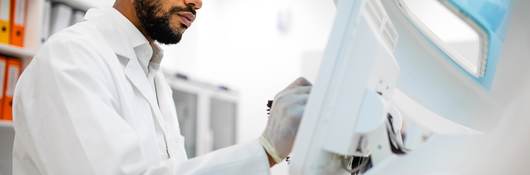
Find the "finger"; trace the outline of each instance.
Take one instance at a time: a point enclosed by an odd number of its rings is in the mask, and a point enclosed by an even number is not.
[[[284,102],[284,104],[288,106],[299,105],[305,105],[307,103],[309,96],[309,94],[298,94],[296,95],[292,95],[291,97],[285,99],[289,99]]]
[[[300,120],[303,116],[305,110],[305,106],[301,105],[295,105],[293,106],[287,110],[287,116],[288,116],[292,119]]]
[[[277,95],[276,96],[276,100],[279,97],[285,96],[293,94],[309,94],[311,92],[312,86],[303,86],[294,88],[290,89],[287,89],[281,92]]]
[[[309,94],[311,92],[312,88],[312,86],[303,86],[299,87],[293,88],[293,90],[291,94]]]
[[[294,88],[300,86],[311,86],[312,84],[306,79],[302,77],[300,77],[298,78],[287,87],[286,89],[289,89]]]
[[[288,113],[288,111],[292,110],[295,108],[300,108],[304,109],[307,103],[309,96],[310,95],[295,95],[297,96],[292,96],[283,101],[282,101],[278,103],[274,103],[276,104],[273,108],[272,110],[280,110],[286,112],[284,113]]]
[[[296,94],[309,94],[311,92],[312,86],[301,86],[303,87],[298,87],[284,91],[286,92],[281,94],[287,95]]]

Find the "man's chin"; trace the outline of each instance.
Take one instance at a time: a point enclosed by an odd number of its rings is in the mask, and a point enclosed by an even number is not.
[[[182,35],[187,29],[187,27],[183,24],[180,25],[182,26],[175,28],[173,28],[173,32],[176,34],[178,34]]]
[[[180,42],[182,38],[182,34],[176,34],[178,35],[166,36],[161,36],[154,38],[153,39],[162,44],[170,45],[172,44],[176,44]]]

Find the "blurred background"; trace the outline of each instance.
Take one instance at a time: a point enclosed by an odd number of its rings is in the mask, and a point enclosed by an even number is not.
[[[266,1],[254,0],[217,0],[213,1],[205,0],[203,7],[198,13],[196,22],[185,34],[180,44],[164,46],[165,54],[162,67],[170,74],[180,73],[189,76],[190,81],[194,79],[216,85],[226,86],[238,93],[237,107],[236,142],[245,142],[258,138],[264,128],[267,120],[266,109],[267,100],[273,99],[274,95],[299,76],[304,76],[314,82],[317,74],[320,61],[333,21],[335,10],[332,0],[270,0]],[[272,174],[287,174],[287,168],[284,164],[272,169]],[[209,144],[199,142],[196,144]]]
[[[173,89],[182,131],[186,138],[186,148],[191,158],[230,145],[247,142],[259,137],[266,124],[267,118],[267,100],[273,99],[276,94],[298,77],[303,76],[314,82],[317,74],[320,61],[332,24],[336,8],[331,0],[204,0],[202,9],[198,11],[197,19],[184,35],[183,39],[179,44],[162,46],[165,52],[162,67]],[[21,43],[16,44],[8,41],[0,44],[0,54],[7,59],[14,60],[26,65],[50,35],[82,20],[85,13],[89,8],[113,6],[114,0],[23,0],[27,8],[23,14],[24,37]],[[10,174],[10,151],[12,143],[4,140],[12,139],[12,123],[8,120],[1,120],[0,125],[1,146],[0,157],[0,174],[5,173]],[[273,174],[287,174],[286,165],[280,165],[273,168]],[[15,2],[21,0],[0,0]],[[0,9],[5,12],[14,9]]]

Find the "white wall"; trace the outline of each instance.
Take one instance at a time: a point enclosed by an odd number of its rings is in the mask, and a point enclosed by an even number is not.
[[[323,50],[327,41],[327,37],[334,17],[335,8],[331,0],[270,0],[266,1],[254,0],[217,0],[215,1],[205,1],[202,9],[198,11],[197,19],[193,25],[185,34],[180,44],[164,47],[165,55],[162,67],[169,72],[181,72],[202,80],[226,85],[239,91],[241,95],[241,102],[238,139],[241,143],[258,138],[266,124],[266,102],[301,74],[302,54],[309,50]],[[277,27],[279,10],[290,11],[291,27],[289,32],[285,33],[280,32]],[[286,170],[274,170],[275,174],[284,174]]]
[[[244,0],[220,0],[218,1],[206,1],[203,8],[199,12],[198,19],[185,35],[181,43],[177,45],[165,46],[165,58],[163,64],[165,70],[171,72],[182,72],[202,80],[224,84],[239,90],[242,94],[243,105],[240,140],[244,141],[253,139],[260,134],[266,120],[265,113],[265,106],[267,99],[270,99],[285,86],[300,75],[301,55],[305,50],[322,50],[325,45],[333,16],[334,8],[331,1],[323,0],[311,0],[315,2],[292,1],[290,7],[293,13],[293,24],[292,31],[286,35],[280,33],[276,27],[277,13],[280,8],[277,4],[285,4],[277,0],[270,1]]]

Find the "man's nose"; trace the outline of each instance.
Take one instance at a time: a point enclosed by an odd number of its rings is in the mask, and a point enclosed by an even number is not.
[[[202,6],[202,0],[185,0],[185,4],[188,5],[194,6],[193,7],[195,10],[199,10]]]

